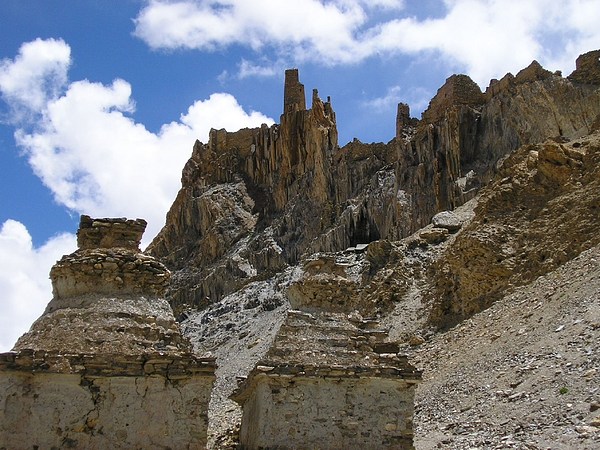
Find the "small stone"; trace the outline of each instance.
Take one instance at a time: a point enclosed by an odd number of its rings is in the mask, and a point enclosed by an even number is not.
[[[387,423],[385,426],[385,430],[388,431],[396,431],[397,429],[397,424],[395,423]]]
[[[409,345],[413,346],[417,346],[422,345],[425,341],[425,339],[419,335],[412,335],[409,340]]]
[[[594,427],[586,426],[578,426],[574,428],[577,433],[578,433],[583,437],[587,437],[591,434],[594,434],[598,430]]]
[[[592,368],[583,373],[582,376],[584,378],[591,378],[595,376],[597,372],[597,369],[593,368]]]
[[[419,237],[425,241],[430,244],[436,244],[445,241],[448,237],[449,233],[448,229],[439,227],[435,227],[433,228],[424,230],[419,233]]]
[[[591,401],[589,408],[590,412],[593,412],[599,409],[600,409],[600,402],[594,401],[592,403]]]
[[[600,416],[593,418],[589,423],[589,425],[594,426],[592,427],[600,428]]]

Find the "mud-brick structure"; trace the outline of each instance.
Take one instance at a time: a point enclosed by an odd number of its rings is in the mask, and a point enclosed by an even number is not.
[[[98,219],[82,216],[78,237],[79,250],[62,258],[51,270],[53,296],[44,313],[18,341],[11,352],[0,354],[0,449],[73,448],[82,449],[135,448],[202,448],[206,446],[208,404],[214,379],[215,360],[194,357],[187,341],[182,337],[169,305],[163,297],[170,272],[155,259],[140,253],[139,244],[146,225],[144,220]]]
[[[349,314],[316,307],[311,295],[302,296],[297,289],[289,298],[294,309],[290,310],[271,347],[265,356],[239,385],[232,398],[242,406],[242,419],[240,431],[240,443],[242,449],[312,449],[316,448],[339,449],[413,449],[413,420],[415,387],[421,378],[421,372],[410,365],[405,356],[398,353],[398,344],[386,342],[387,332],[380,329],[377,321],[363,318],[360,314]],[[316,277],[307,273],[306,279],[299,282],[305,287]],[[330,282],[342,277],[328,275]]]

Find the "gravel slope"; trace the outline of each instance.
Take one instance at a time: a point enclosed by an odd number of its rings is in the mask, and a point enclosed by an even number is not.
[[[600,333],[600,247],[595,247],[554,271],[509,294],[489,308],[445,333],[435,335],[411,354],[413,362],[424,371],[424,381],[417,391],[415,425],[415,443],[418,450],[438,448],[467,449],[505,449],[600,449],[600,355],[598,344]]]

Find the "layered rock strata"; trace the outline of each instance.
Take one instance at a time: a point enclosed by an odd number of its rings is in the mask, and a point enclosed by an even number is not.
[[[234,132],[212,129],[208,144],[197,142],[182,175],[182,187],[167,217],[166,225],[147,250],[174,271],[167,299],[178,313],[188,308],[202,308],[253,281],[262,280],[316,252],[333,252],[382,239],[398,240],[427,225],[436,212],[453,209],[472,198],[494,175],[501,160],[521,145],[543,141],[550,137],[575,138],[587,134],[600,124],[600,89],[596,78],[600,73],[592,52],[579,58],[577,69],[567,78],[543,69],[536,61],[515,76],[508,74],[500,80],[493,80],[484,93],[468,76],[456,75],[448,78],[419,120],[411,118],[408,105],[399,104],[396,137],[386,144],[364,144],[356,139],[341,148],[338,144],[335,114],[330,100],[322,101],[314,89],[311,108],[307,109],[297,69],[286,71],[284,91],[284,110],[279,124]]]
[[[431,296],[437,300],[430,319],[438,326],[452,325],[484,309],[503,295],[509,287],[523,285],[569,261],[583,251],[600,244],[597,224],[600,219],[600,132],[566,143],[550,140],[540,144],[523,147],[509,157],[502,166],[496,180],[484,190],[474,219],[431,269],[433,288]]]
[[[79,250],[64,257],[50,270],[54,295],[45,312],[17,342],[12,351],[0,355],[0,446],[8,448],[200,448],[206,445],[207,414],[215,367],[215,359],[202,359],[193,355],[188,341],[182,337],[170,307],[163,296],[170,272],[159,262],[139,252],[139,243],[146,224],[144,220],[98,219],[82,216],[78,237]]]

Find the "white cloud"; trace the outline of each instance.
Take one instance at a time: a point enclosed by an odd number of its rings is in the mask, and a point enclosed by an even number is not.
[[[153,133],[129,116],[135,109],[130,86],[126,81],[117,79],[108,85],[86,81],[68,82],[67,75],[70,59],[70,48],[64,41],[38,40],[22,45],[18,56],[13,60],[3,60],[0,66],[0,92],[15,115],[12,123],[17,127],[15,138],[36,174],[52,192],[57,202],[76,212],[99,217],[139,217],[148,220],[144,241],[149,242],[162,226],[167,212],[180,186],[181,171],[190,154],[196,138],[207,142],[209,128],[225,128],[231,130],[274,122],[256,111],[246,112],[230,94],[215,93],[205,100],[197,101],[176,121],[163,125],[158,133]],[[62,235],[51,239],[40,248],[33,248],[30,234],[23,224],[9,219],[4,223],[0,232],[0,308],[0,350],[10,348],[16,340],[42,312],[51,295],[48,273],[53,263],[63,255],[76,249],[73,235]]]
[[[330,65],[358,63],[371,56],[381,54],[411,54],[429,52],[446,60],[453,71],[466,72],[484,88],[491,78],[502,77],[506,72],[519,70],[535,59],[552,69],[570,70],[577,54],[599,47],[600,29],[596,24],[600,13],[600,2],[594,0],[439,0],[439,10],[443,14],[437,18],[419,19],[407,15],[404,1],[378,0],[371,2],[364,0],[298,0],[291,2],[276,0],[182,0],[178,1],[152,0],[140,12],[136,20],[136,35],[153,48],[214,50],[233,45],[245,46],[253,50],[272,51],[279,57],[292,57],[296,62],[313,61]]]
[[[386,92],[384,96],[371,99],[365,101],[364,104],[366,106],[373,109],[378,112],[387,112],[390,108],[394,107],[394,109],[401,100],[402,90],[400,86],[391,86]]]
[[[250,77],[272,77],[282,73],[283,69],[283,63],[268,64],[264,65],[253,63],[244,59],[243,58],[239,65],[239,69],[238,78],[242,79]]]
[[[405,8],[405,0],[361,0],[358,2],[364,6],[364,7],[369,8],[380,8],[388,10],[400,10]]]
[[[51,285],[49,279],[49,272],[52,265],[64,254],[72,253],[76,247],[76,239],[74,235],[68,234],[60,235],[50,239],[45,245],[37,249],[33,247],[31,237],[23,224],[13,220],[6,220],[0,229],[0,292],[0,307],[2,311],[0,315],[0,352],[10,350],[15,343],[18,337],[27,331],[32,322],[40,316],[51,297]]]
[[[535,34],[540,25],[542,17],[537,1],[510,0],[496,1],[455,0],[447,2],[448,12],[443,18],[420,21],[414,18],[406,18],[393,20],[381,25],[364,43],[369,52],[378,51],[413,53],[428,51],[437,52],[458,68],[463,68],[473,78],[482,85],[486,85],[490,78],[500,76],[509,70],[518,70],[529,64],[532,60],[541,56],[541,47],[535,38]]]
[[[257,50],[267,45],[276,45],[284,55],[292,51],[298,59],[341,60],[348,62],[353,61],[354,38],[351,32],[367,20],[365,13],[359,2],[348,0],[323,2],[316,0],[281,1],[277,0],[255,0],[251,2],[244,0],[201,0],[197,1],[185,0],[178,1],[152,0],[139,14],[135,21],[136,25],[135,34],[153,48],[214,50],[233,44],[240,44]],[[386,1],[382,3],[397,3]]]
[[[23,44],[20,49],[19,54],[14,61],[8,60],[0,60],[0,90],[5,100],[16,109],[12,114],[18,114],[19,121],[25,118],[19,117],[26,112],[18,107],[28,105],[27,111],[39,111],[49,99],[55,98],[67,81],[67,73],[70,62],[70,48],[64,41],[51,39],[44,41],[38,39],[34,41]]]
[[[55,46],[57,41],[38,40],[23,46],[14,62],[4,61],[0,75],[2,91],[11,106],[22,110],[41,111],[41,118],[18,129],[15,135],[18,144],[25,152],[34,171],[53,193],[57,201],[74,211],[95,216],[115,216],[142,217],[148,221],[147,240],[156,234],[164,222],[165,215],[179,189],[181,171],[191,152],[195,139],[207,141],[209,128],[225,128],[232,130],[274,122],[255,110],[247,114],[231,94],[215,93],[205,100],[195,102],[178,121],[163,125],[158,133],[153,133],[129,116],[134,110],[134,103],[131,97],[131,87],[126,81],[117,79],[108,85],[87,81],[77,81],[66,85],[66,91],[57,94],[53,84],[38,73],[47,74],[52,82],[55,73],[66,73],[69,61],[62,56],[68,54],[68,46],[63,42],[59,43],[66,51],[56,53],[55,59],[48,58],[46,50]],[[32,97],[11,94],[21,89],[5,90],[5,86],[17,85],[12,76],[19,76],[18,82],[39,93]],[[53,71],[30,71],[16,70],[15,66],[35,67],[37,65],[53,67]]]

